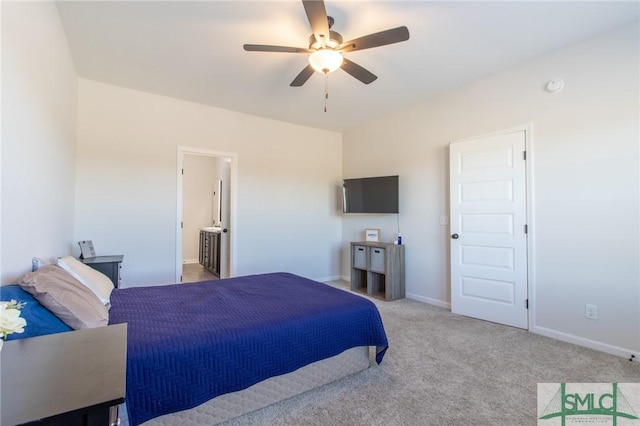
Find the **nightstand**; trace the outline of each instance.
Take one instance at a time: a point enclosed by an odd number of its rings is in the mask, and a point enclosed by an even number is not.
[[[120,272],[124,255],[111,255],[109,256],[99,256],[88,258],[78,259],[83,263],[104,274],[111,280],[116,288],[120,287],[121,277]]]
[[[0,355],[1,363],[1,391],[0,424],[4,425],[91,426],[108,426],[117,422],[117,405],[124,402],[126,378],[126,350],[127,328],[125,323],[109,326],[47,335],[4,342]]]

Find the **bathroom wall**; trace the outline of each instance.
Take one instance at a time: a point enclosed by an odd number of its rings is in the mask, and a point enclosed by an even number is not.
[[[220,173],[217,165],[218,159],[214,157],[195,155],[185,155],[183,165],[184,172],[183,177],[183,263],[197,263],[199,252],[199,229],[203,227],[212,226],[217,206],[218,189],[217,184]]]

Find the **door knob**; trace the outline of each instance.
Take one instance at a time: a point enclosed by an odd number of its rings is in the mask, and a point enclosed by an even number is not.
[[[227,233],[228,231],[225,227],[222,231],[223,233]]]
[[[454,239],[458,239],[459,237],[459,235],[455,233],[451,235],[451,238]]]

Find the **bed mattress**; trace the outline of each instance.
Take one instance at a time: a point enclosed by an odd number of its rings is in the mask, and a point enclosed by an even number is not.
[[[375,360],[381,362],[388,345],[379,313],[372,302],[359,296],[289,273],[275,273],[240,277],[203,283],[122,289],[115,289],[111,296],[110,324],[128,322],[127,386],[126,397],[130,424],[137,425],[164,415],[193,408],[219,396],[243,390],[267,379],[296,371],[309,364],[332,357],[354,347],[371,346],[376,347]]]
[[[356,347],[330,358],[312,363],[293,372],[267,379],[244,390],[222,395],[192,409],[165,415],[145,422],[142,426],[181,426],[214,425],[221,423],[311,390],[364,370],[370,366],[369,347]]]

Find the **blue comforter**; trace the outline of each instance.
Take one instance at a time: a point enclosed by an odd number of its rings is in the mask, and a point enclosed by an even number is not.
[[[355,346],[377,346],[376,361],[380,363],[388,346],[386,335],[377,308],[367,299],[320,283],[287,273],[274,273],[199,283],[152,287],[115,289],[111,296],[110,324],[128,322],[127,388],[126,399],[130,421],[134,425],[164,414],[191,408],[219,395],[243,389],[272,376],[288,373],[310,363],[333,356]]]

